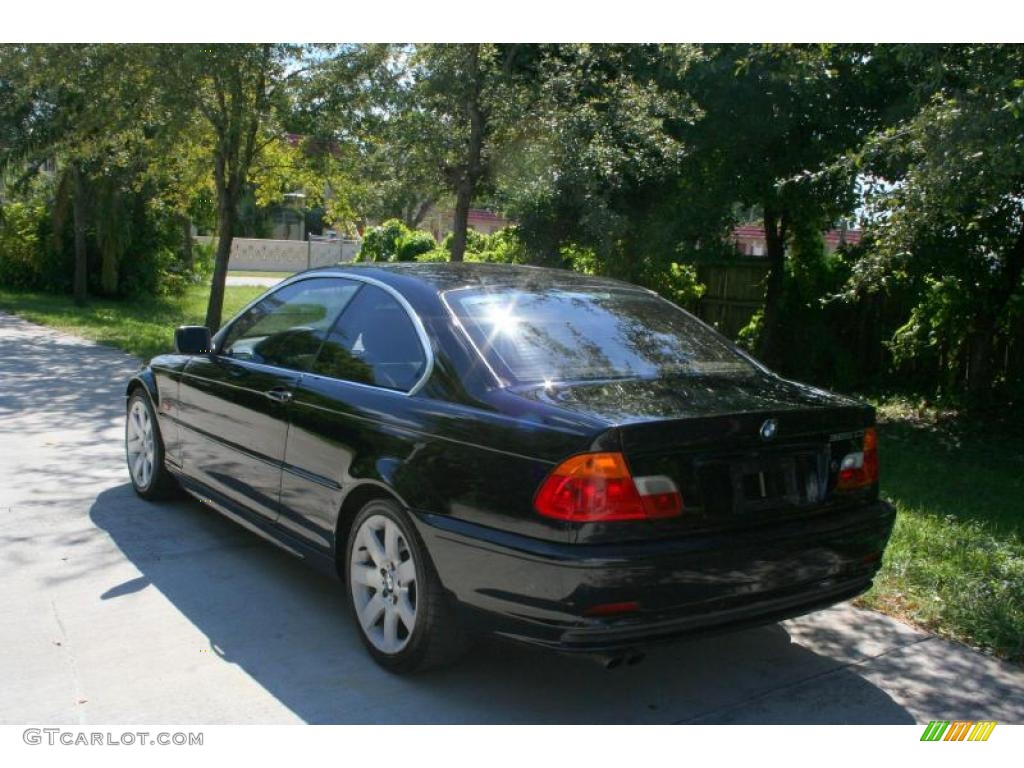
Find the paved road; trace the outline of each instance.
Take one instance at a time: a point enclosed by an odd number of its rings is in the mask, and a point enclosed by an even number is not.
[[[492,642],[480,645],[460,666],[408,679],[387,675],[367,661],[337,586],[196,503],[146,504],[133,496],[122,456],[123,384],[139,363],[127,355],[0,314],[0,691],[0,722],[58,723],[353,722],[893,723],[962,718],[1024,723],[1024,670],[945,642],[877,614],[844,606],[766,628],[659,648],[641,665],[607,672],[590,663]]]

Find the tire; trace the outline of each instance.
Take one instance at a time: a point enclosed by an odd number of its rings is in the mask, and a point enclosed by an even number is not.
[[[173,497],[177,491],[177,484],[166,468],[164,462],[164,446],[157,419],[148,395],[142,389],[136,389],[129,398],[126,411],[125,444],[126,459],[133,488],[138,495],[146,500],[159,500]]]
[[[393,500],[377,499],[368,502],[356,516],[350,530],[344,561],[344,574],[349,602],[359,634],[369,654],[383,668],[396,673],[411,673],[449,664],[461,656],[466,647],[465,637],[458,624],[455,607],[443,589],[427,552],[407,514]],[[367,536],[374,536],[377,546],[375,550]],[[412,611],[412,628],[408,628],[410,607]]]

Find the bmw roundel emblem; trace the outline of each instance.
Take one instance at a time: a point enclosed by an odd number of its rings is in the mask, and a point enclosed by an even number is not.
[[[778,423],[776,419],[773,418],[765,420],[760,429],[760,435],[763,440],[768,441],[772,440],[775,436],[777,431]]]

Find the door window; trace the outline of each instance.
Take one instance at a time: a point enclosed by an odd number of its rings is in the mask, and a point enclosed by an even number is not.
[[[332,325],[360,288],[360,283],[339,278],[313,278],[292,283],[271,294],[249,309],[234,322],[227,334],[220,353],[237,359],[302,371],[310,370]]]
[[[324,343],[312,371],[330,377],[402,391],[410,391],[426,370],[427,359],[421,340],[406,309],[389,293],[373,285],[365,285],[346,308]]]

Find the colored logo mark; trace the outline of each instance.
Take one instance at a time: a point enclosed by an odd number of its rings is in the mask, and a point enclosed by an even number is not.
[[[920,741],[987,741],[996,725],[996,721],[930,721],[921,737]]]

